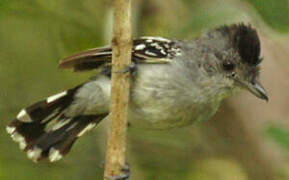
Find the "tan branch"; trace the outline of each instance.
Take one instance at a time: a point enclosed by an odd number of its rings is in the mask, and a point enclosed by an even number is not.
[[[130,65],[131,61],[132,38],[131,31],[131,4],[130,0],[114,0],[114,16],[113,35],[112,44],[113,50],[112,65],[111,96],[110,119],[110,124],[108,141],[106,154],[105,177],[104,179],[108,179],[107,176],[116,176],[122,174],[121,169],[124,167],[126,159],[125,157],[126,147],[126,140],[127,118],[129,97],[130,81],[130,74],[123,71]]]

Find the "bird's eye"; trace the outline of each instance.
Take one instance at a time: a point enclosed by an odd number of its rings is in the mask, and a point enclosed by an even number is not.
[[[233,64],[233,63],[229,61],[225,61],[224,63],[223,61],[223,67],[225,71],[230,71],[234,70],[235,66],[235,64]]]

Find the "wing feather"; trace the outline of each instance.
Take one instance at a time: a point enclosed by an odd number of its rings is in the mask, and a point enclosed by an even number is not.
[[[141,63],[169,63],[172,58],[181,54],[180,48],[176,45],[176,41],[171,40],[159,37],[141,37],[143,38],[133,40],[132,61],[136,63],[136,64]],[[69,68],[73,68],[74,71],[85,71],[95,69],[97,69],[101,67],[110,68],[111,64],[112,54],[112,47],[103,47],[101,48],[96,48],[87,50],[73,55],[65,58],[61,60],[58,67],[64,69]]]

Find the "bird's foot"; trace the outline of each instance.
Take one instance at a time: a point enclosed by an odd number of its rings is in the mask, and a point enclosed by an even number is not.
[[[108,179],[113,180],[129,180],[130,174],[130,168],[127,162],[122,169],[121,168],[123,174],[122,175],[112,176],[107,176]]]
[[[133,61],[131,64],[126,67],[122,70],[118,71],[114,71],[113,73],[129,73],[127,72],[132,73],[130,74],[134,76],[136,74],[136,70],[137,68],[135,63]]]

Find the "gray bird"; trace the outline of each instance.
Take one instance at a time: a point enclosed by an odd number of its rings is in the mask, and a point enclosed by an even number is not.
[[[260,54],[260,43],[256,30],[249,25],[238,24],[223,26],[212,30],[193,40],[173,40],[157,37],[142,37],[133,41],[132,60],[135,65],[135,72],[132,79],[129,107],[129,122],[132,127],[163,129],[185,126],[197,121],[208,120],[215,114],[221,101],[242,89],[246,89],[261,99],[268,100],[265,90],[259,82],[259,65],[261,61]],[[28,157],[36,162],[47,157],[51,162],[61,159],[70,149],[76,139],[94,127],[109,115],[110,93],[110,86],[112,47],[103,47],[82,52],[64,59],[60,64],[59,68],[72,68],[76,71],[81,71],[97,69],[98,73],[95,78],[78,86],[38,102],[20,111],[16,119],[7,126],[7,131],[15,141],[19,143],[20,148],[26,152]]]

